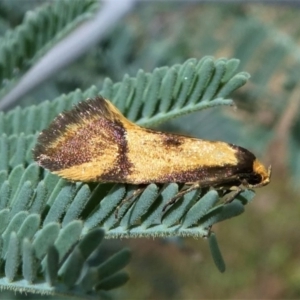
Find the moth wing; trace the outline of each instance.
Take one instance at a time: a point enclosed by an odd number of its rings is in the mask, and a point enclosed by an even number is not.
[[[97,178],[109,171],[117,163],[124,139],[125,130],[121,123],[125,120],[129,122],[116,108],[102,97],[98,97],[79,103],[70,111],[62,113],[51,123],[49,127],[41,132],[38,138],[36,146],[33,151],[34,159],[43,167],[63,177],[71,180],[90,181],[97,181]]]

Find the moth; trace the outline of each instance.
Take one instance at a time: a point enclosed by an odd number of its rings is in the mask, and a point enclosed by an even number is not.
[[[37,143],[33,151],[34,158],[39,165],[64,178],[71,181],[124,183],[138,185],[154,183],[183,183],[188,187],[178,193],[171,202],[175,201],[186,193],[195,189],[211,187],[226,192],[235,191],[234,197],[243,190],[261,187],[266,185],[270,182],[271,168],[267,170],[261,162],[249,151],[242,147],[220,141],[209,141],[181,135],[162,132],[138,126],[127,119],[122,114],[112,103],[102,97],[98,97],[81,102],[72,109],[57,116],[47,129],[43,130],[38,137]]]

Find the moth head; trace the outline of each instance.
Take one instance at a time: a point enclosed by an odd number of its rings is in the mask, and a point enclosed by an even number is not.
[[[261,187],[266,185],[269,184],[271,175],[271,167],[270,165],[268,169],[264,168],[266,167],[256,159],[253,164],[253,170],[255,174],[259,175],[261,179],[259,180],[261,181],[256,184],[255,184],[251,186],[255,188],[257,187]]]

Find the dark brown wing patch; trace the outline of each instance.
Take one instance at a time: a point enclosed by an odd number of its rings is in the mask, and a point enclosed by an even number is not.
[[[123,170],[129,170],[129,163],[126,157],[127,142],[125,136],[125,130],[118,116],[123,117],[115,108],[102,97],[99,97],[81,102],[70,111],[62,113],[51,123],[49,127],[41,132],[38,138],[37,144],[33,151],[34,159],[42,166],[52,171],[58,171],[93,161],[97,159],[110,161],[111,165],[102,165],[105,169],[99,170],[99,174],[108,177],[112,174],[117,174],[121,165]]]
[[[85,119],[101,115],[108,119],[111,119],[111,112],[107,103],[103,97],[97,97],[93,99],[88,99],[76,105],[72,110],[64,112],[58,115],[50,125],[48,128],[43,130],[40,134],[38,138],[36,147],[33,150],[33,158],[38,161],[40,155],[44,153],[53,142],[61,138],[67,129],[73,125],[79,125]]]
[[[163,140],[163,145],[167,147],[165,148],[172,147],[179,147],[184,141],[182,137],[178,135],[172,134],[166,134],[162,133],[161,136],[162,142]]]

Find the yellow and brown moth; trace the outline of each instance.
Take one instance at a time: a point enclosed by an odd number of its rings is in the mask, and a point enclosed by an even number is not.
[[[219,141],[208,141],[186,136],[157,131],[141,127],[126,119],[112,103],[100,96],[80,103],[70,111],[62,113],[51,123],[49,127],[41,132],[38,138],[37,144],[33,151],[33,156],[39,165],[64,178],[72,181],[128,183],[136,185],[154,183],[184,183],[191,186],[178,196],[196,188],[211,187],[226,191],[235,190],[239,192],[244,189],[260,187],[269,183],[271,169],[267,170],[250,151],[239,146]]]

